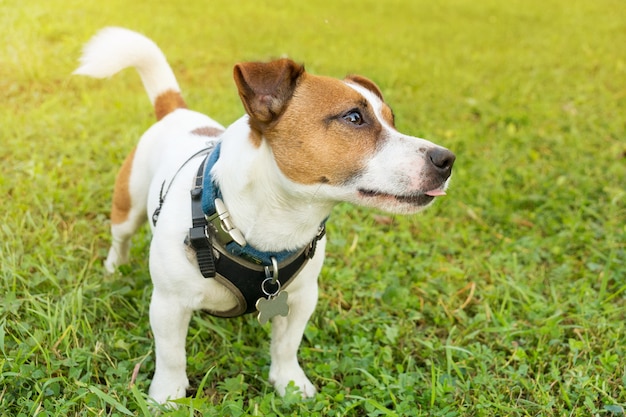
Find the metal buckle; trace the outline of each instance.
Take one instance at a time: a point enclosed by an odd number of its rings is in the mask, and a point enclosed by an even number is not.
[[[230,215],[224,203],[220,198],[216,198],[214,202],[216,213],[206,218],[207,220],[215,225],[218,233],[225,240],[229,239],[234,241],[242,247],[246,245],[247,241],[239,229],[235,227],[231,220]],[[219,227],[217,227],[215,223],[219,223]]]
[[[316,236],[307,246],[304,253],[305,255],[308,259],[312,259],[315,254],[317,243],[325,234],[325,225],[323,224],[319,226],[317,235]]]

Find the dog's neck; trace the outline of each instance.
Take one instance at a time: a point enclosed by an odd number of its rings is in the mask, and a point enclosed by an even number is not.
[[[317,234],[319,226],[328,216],[335,203],[331,200],[321,201],[315,196],[317,187],[296,184],[285,177],[277,166],[270,148],[264,139],[257,147],[250,139],[250,129],[247,117],[243,116],[223,133],[220,157],[211,173],[222,193],[225,204],[235,225],[244,235],[248,243],[259,250],[268,251],[297,250],[307,245]]]

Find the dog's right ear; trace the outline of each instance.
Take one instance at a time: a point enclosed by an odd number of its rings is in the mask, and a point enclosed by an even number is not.
[[[304,67],[287,58],[265,63],[254,62],[237,64],[234,68],[234,78],[243,104],[250,118],[251,126],[257,129],[262,133],[275,122],[285,109],[294,92],[300,78],[304,71]]]

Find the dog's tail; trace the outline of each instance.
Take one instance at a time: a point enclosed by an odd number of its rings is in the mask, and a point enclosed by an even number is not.
[[[181,95],[180,89],[174,74],[163,53],[153,41],[138,33],[127,29],[115,27],[110,27],[100,30],[85,46],[80,61],[81,65],[73,73],[98,78],[109,77],[126,68],[133,67],[137,70],[150,99],[154,107],[157,119],[161,119],[174,110],[187,107]]]

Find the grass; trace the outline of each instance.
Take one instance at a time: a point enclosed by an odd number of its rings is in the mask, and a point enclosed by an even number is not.
[[[155,364],[147,313],[151,287],[146,259],[149,235],[146,229],[135,238],[132,263],[111,278],[104,275],[101,263],[108,247],[108,209],[116,168],[154,118],[137,76],[130,71],[105,82],[72,77],[82,45],[100,26],[121,25],[142,31],[157,41],[169,57],[190,105],[228,124],[243,112],[230,77],[234,62],[288,55],[305,63],[311,72],[336,76],[359,72],[377,81],[395,112],[400,130],[441,143],[458,153],[450,194],[421,216],[401,217],[344,205],[337,206],[329,223],[328,259],[321,278],[321,299],[306,332],[300,355],[303,366],[320,391],[314,399],[302,402],[294,392],[280,399],[267,382],[269,327],[260,327],[252,317],[224,320],[195,315],[188,339],[188,372],[196,391],[169,415],[362,416],[624,416],[626,407],[626,76],[624,6],[622,0],[575,1],[541,0],[362,1],[272,2],[87,2],[75,0],[0,0],[0,19],[4,41],[0,50],[0,161],[0,194],[4,196],[0,218],[0,416],[150,415],[151,407],[145,394]]]

